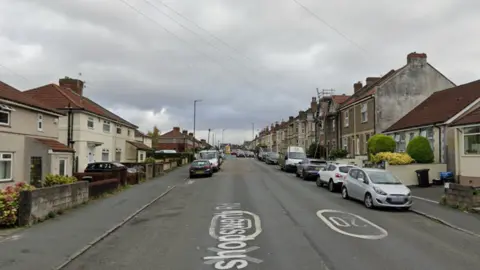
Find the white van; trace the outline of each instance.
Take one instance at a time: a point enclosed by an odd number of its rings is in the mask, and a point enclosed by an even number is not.
[[[289,146],[285,152],[284,153],[280,153],[279,160],[279,165],[281,169],[287,172],[291,172],[296,171],[296,167],[299,162],[306,158],[306,154],[304,148],[297,146]]]
[[[213,172],[217,172],[220,168],[221,163],[220,162],[219,152],[216,150],[201,150],[198,155],[199,159],[205,159],[209,160],[212,165],[213,171]]]

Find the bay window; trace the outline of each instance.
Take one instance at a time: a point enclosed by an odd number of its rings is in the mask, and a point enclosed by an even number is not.
[[[347,109],[344,113],[344,126],[347,127],[349,126],[349,112]]]
[[[464,147],[464,154],[467,155],[480,155],[480,126],[475,126],[477,127],[473,127],[465,128],[463,129]]]

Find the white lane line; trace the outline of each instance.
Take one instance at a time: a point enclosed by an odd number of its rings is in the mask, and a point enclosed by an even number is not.
[[[421,200],[432,203],[439,204],[439,202],[437,201],[432,200],[428,199],[422,197],[412,196],[413,198]]]
[[[169,187],[166,191],[143,206],[132,214],[127,217],[119,223],[110,229],[103,233],[103,234],[92,241],[84,247],[75,253],[59,266],[54,268],[56,270],[61,270],[77,258],[83,254],[95,245],[120,228],[148,207],[166,195],[177,186],[176,185]]]

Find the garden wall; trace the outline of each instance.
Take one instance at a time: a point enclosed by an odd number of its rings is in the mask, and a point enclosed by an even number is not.
[[[465,186],[457,184],[450,183],[448,189],[446,190],[446,194],[445,203],[450,206],[457,208],[461,208],[467,210],[478,207],[480,207],[480,189],[469,186]]]
[[[433,179],[440,179],[440,172],[447,172],[447,165],[438,163],[428,164],[419,164],[397,165],[389,165],[388,162],[385,169],[389,171],[399,179],[404,185],[411,186],[418,185],[417,175],[415,171],[422,169],[429,169],[429,180],[431,184]]]
[[[71,184],[55,186],[37,189],[30,191],[20,191],[18,220],[19,226],[31,225],[39,220],[46,218],[49,214],[68,209],[87,202],[89,198],[89,183],[85,181],[81,181]]]

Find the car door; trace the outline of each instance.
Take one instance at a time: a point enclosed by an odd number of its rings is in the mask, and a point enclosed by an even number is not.
[[[351,169],[348,174],[347,181],[347,188],[349,196],[353,198],[358,199],[359,197],[359,187],[360,189],[358,182],[357,177],[359,170],[357,169]]]
[[[369,184],[364,182],[364,180],[368,180],[366,173],[361,170],[358,170],[357,181],[358,185],[359,199],[361,199],[363,200]]]

